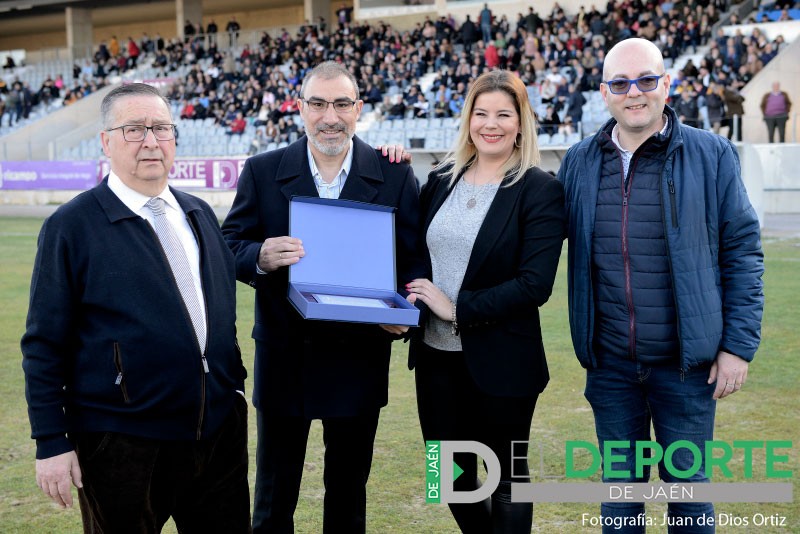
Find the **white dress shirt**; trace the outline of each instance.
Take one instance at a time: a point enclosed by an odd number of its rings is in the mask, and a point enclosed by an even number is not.
[[[165,201],[166,217],[177,235],[183,247],[187,257],[204,322],[207,322],[205,302],[200,273],[200,263],[199,246],[185,214],[167,186],[157,197]],[[133,212],[146,220],[153,226],[153,213],[146,205],[151,197],[142,194],[125,185],[120,178],[112,171],[109,172],[108,185],[112,192]]]

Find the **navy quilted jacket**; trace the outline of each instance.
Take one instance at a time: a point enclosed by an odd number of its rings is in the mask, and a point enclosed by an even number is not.
[[[718,135],[679,124],[674,111],[666,105],[665,112],[673,125],[661,181],[662,212],[677,313],[681,368],[685,370],[712,362],[720,349],[749,361],[753,359],[760,341],[760,327],[764,303],[762,277],[764,268],[758,221],[743,184],[738,156],[733,144]],[[597,366],[597,359],[592,348],[595,309],[592,288],[592,241],[602,156],[598,133],[569,148],[557,176],[565,187],[569,245],[568,249],[569,315],[574,349],[582,367]],[[600,131],[610,132],[616,121],[612,119]]]

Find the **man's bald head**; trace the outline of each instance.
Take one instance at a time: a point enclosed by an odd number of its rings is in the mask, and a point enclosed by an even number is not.
[[[601,94],[612,117],[616,119],[621,141],[627,143],[626,148],[633,151],[650,136],[663,128],[664,122],[663,115],[670,84],[670,76],[665,73],[663,58],[660,51],[652,42],[637,38],[632,38],[619,43],[608,52],[604,64],[604,82],[600,87]],[[627,91],[612,93],[607,82],[611,80],[621,80],[617,87],[629,86]],[[644,82],[645,90],[640,87],[640,81],[625,84],[624,80],[640,80],[644,77],[648,77],[649,82]],[[653,88],[653,77],[657,82]]]
[[[631,38],[620,42],[611,49],[607,54],[604,62],[603,73],[604,80],[621,77],[618,71],[620,63],[626,58],[634,54],[641,58],[639,63],[647,66],[655,72],[663,73],[665,70],[662,53],[654,43],[645,39],[637,38]],[[643,59],[647,63],[642,63]]]

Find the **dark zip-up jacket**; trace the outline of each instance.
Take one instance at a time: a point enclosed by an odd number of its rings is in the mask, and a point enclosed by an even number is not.
[[[678,324],[680,367],[684,370],[713,362],[719,350],[725,350],[748,361],[752,360],[759,345],[764,298],[762,280],[763,262],[758,221],[743,184],[738,156],[731,142],[717,135],[679,124],[673,110],[666,105],[664,111],[672,126],[660,183],[663,221]],[[569,315],[574,350],[583,367],[596,367],[597,359],[592,346],[595,316],[592,273],[592,240],[603,157],[598,136],[611,131],[616,120],[611,119],[598,133],[571,147],[563,161],[557,177],[565,186],[569,244],[568,249]]]
[[[65,434],[75,431],[118,432],[164,440],[200,440],[212,435],[232,409],[237,390],[243,390],[245,373],[236,339],[235,322],[236,316],[234,259],[222,237],[216,217],[207,203],[179,191],[171,190],[185,212],[199,245],[201,274],[207,314],[207,343],[205,354],[209,372],[204,372],[202,356],[189,316],[157,236],[149,223],[126,207],[104,182],[64,205],[45,221],[39,236],[38,250],[33,270],[27,328],[21,342],[32,436],[37,442],[37,459],[51,457],[73,449]]]
[[[660,180],[665,161],[669,133],[652,136],[635,151],[625,176],[621,152],[611,139],[611,132],[607,131],[597,137],[603,150],[603,162],[597,201],[592,245],[593,289],[596,309],[593,348],[603,357],[635,359],[646,365],[676,365],[678,352],[677,323],[662,213]]]

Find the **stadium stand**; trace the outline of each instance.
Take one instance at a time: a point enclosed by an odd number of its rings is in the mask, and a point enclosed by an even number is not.
[[[179,126],[179,157],[248,155],[259,130],[258,150],[269,150],[302,136],[302,123],[293,105],[304,72],[319,59],[334,58],[347,61],[358,80],[365,103],[358,131],[371,144],[400,143],[419,150],[447,151],[456,133],[459,104],[471,80],[487,67],[487,47],[466,25],[452,18],[424,15],[412,30],[399,31],[386,23],[354,23],[344,28],[327,28],[322,24],[299,26],[294,35],[283,29],[258,32],[258,39],[227,46],[227,40],[204,37],[152,39],[143,33],[136,47],[142,52],[137,62],[132,62],[127,47],[104,42],[97,46],[93,57],[70,64],[62,61],[19,66],[3,70],[5,111],[0,117],[0,137],[16,130],[95,92],[100,87],[128,79],[155,80],[166,85]],[[650,38],[661,48],[673,78],[672,97],[688,91],[699,106],[702,126],[710,127],[704,94],[712,81],[738,92],[787,45],[780,36],[770,40],[756,27],[751,34],[731,37],[713,25],[728,15],[724,0],[693,7],[669,3],[645,4],[637,0],[632,2],[609,2],[605,12],[583,9],[568,15],[556,3],[550,12],[539,15],[532,6],[512,23],[505,15],[495,18],[491,63],[517,72],[529,88],[531,104],[541,118],[552,104],[563,123],[567,115],[568,85],[575,85],[583,97],[579,123],[539,139],[542,147],[564,147],[593,132],[609,118],[597,89],[605,50],[619,40],[635,35]],[[76,145],[57,148],[55,158],[78,159],[97,156],[96,139],[90,138]],[[20,112],[13,95],[16,82],[29,88],[30,110]],[[248,124],[241,135],[224,135],[237,112],[242,112]],[[52,88],[56,76],[60,87],[44,91],[45,84]]]

